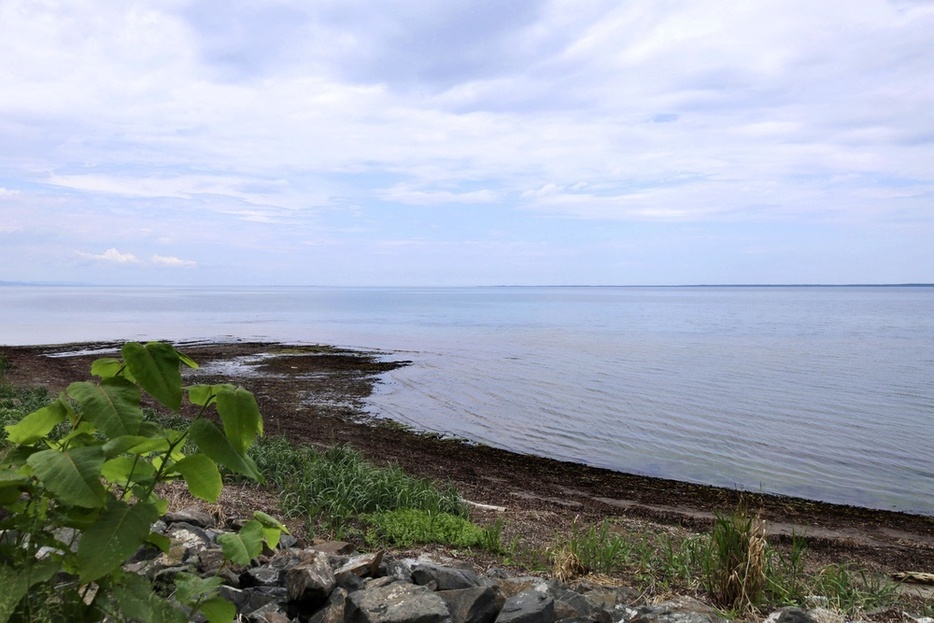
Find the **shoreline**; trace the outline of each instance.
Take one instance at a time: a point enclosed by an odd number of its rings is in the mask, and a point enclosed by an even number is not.
[[[381,374],[406,362],[386,362],[377,353],[274,342],[241,342],[204,340],[180,342],[179,349],[203,366],[197,382],[237,382],[255,394],[265,419],[267,435],[282,434],[294,442],[316,445],[350,444],[376,464],[395,464],[411,475],[452,482],[471,502],[507,509],[503,512],[487,511],[489,518],[503,517],[527,526],[531,538],[545,538],[557,528],[579,520],[596,522],[613,517],[688,530],[705,531],[716,513],[744,505],[761,513],[771,538],[780,543],[804,535],[811,549],[830,560],[850,558],[875,564],[892,572],[934,569],[934,517],[728,489],[619,472],[418,433],[403,426],[365,414],[362,407]],[[70,382],[89,378],[90,363],[107,348],[118,348],[122,341],[27,346],[0,346],[0,350],[14,367],[5,376],[13,384],[41,385],[58,392]],[[250,365],[250,374],[231,378],[228,363],[264,354],[274,355]],[[48,357],[66,350],[83,352],[72,356]]]

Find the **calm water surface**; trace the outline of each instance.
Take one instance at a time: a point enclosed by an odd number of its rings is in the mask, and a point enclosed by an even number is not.
[[[258,338],[379,349],[415,363],[392,373],[371,400],[373,412],[417,426],[501,447],[630,472],[857,505],[934,514],[934,287],[602,288],[466,288],[462,289],[296,288],[116,288],[0,286],[0,344],[60,343],[92,340]]]

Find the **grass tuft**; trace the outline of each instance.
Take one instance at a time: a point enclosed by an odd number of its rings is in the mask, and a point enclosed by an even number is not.
[[[415,545],[436,543],[462,548],[483,547],[485,540],[483,529],[464,518],[446,513],[436,513],[415,509],[399,509],[389,511],[367,514],[361,517],[367,525],[366,540],[371,546],[392,545],[403,547],[410,547]]]

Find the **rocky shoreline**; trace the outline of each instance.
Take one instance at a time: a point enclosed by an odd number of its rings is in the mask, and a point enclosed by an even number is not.
[[[219,594],[236,605],[239,620],[260,623],[724,623],[724,617],[713,608],[693,598],[680,596],[649,605],[631,589],[584,576],[569,584],[553,579],[530,575],[513,575],[497,567],[482,573],[466,562],[423,555],[417,558],[399,558],[388,552],[358,553],[349,542],[323,541],[308,545],[287,538],[276,551],[267,551],[246,567],[224,565],[222,552],[216,541],[222,531],[215,529],[213,517],[194,508],[168,514],[153,528],[173,541],[168,554],[151,548],[141,550],[126,570],[144,575],[169,594],[173,578],[181,572],[225,578]],[[789,607],[769,614],[769,623],[845,623],[845,617],[821,606],[808,611]]]

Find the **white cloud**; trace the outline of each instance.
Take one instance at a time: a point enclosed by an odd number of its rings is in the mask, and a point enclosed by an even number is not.
[[[358,2],[216,2],[62,3],[12,0],[0,3],[0,63],[5,85],[0,92],[0,142],[9,146],[0,165],[0,231],[46,236],[64,248],[102,248],[119,242],[140,250],[162,238],[179,245],[206,244],[199,265],[229,265],[231,249],[262,246],[282,263],[290,261],[289,240],[371,241],[376,234],[406,240],[430,239],[429,227],[382,216],[410,206],[446,205],[425,217],[433,228],[489,231],[522,220],[512,231],[564,236],[570,220],[653,222],[823,222],[930,223],[934,174],[934,4],[927,2],[764,0],[635,1],[519,0],[515,2],[394,0],[375,7]],[[122,253],[85,256],[117,264]]]
[[[77,253],[82,257],[109,263],[122,264],[135,264],[141,262],[133,253],[122,253],[115,248],[111,248],[100,254],[93,254],[82,252]]]
[[[180,259],[180,258],[172,256],[162,256],[153,254],[150,259],[150,260],[153,265],[171,267],[194,267],[198,264],[193,261]]]

